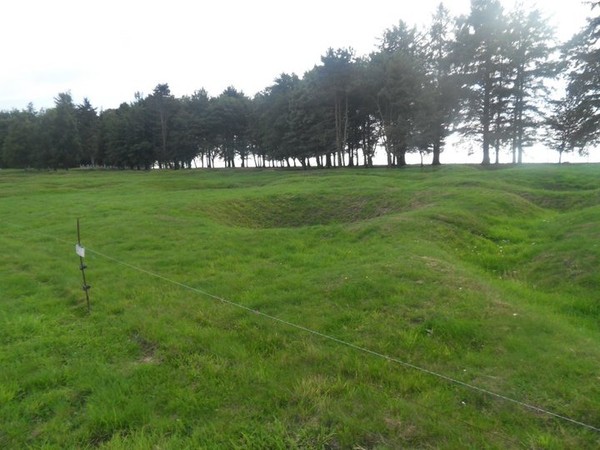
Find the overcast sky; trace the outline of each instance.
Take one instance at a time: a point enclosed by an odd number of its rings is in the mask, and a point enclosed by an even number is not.
[[[1,69],[0,74],[0,109],[24,108],[31,101],[37,109],[53,106],[53,98],[60,92],[70,90],[77,104],[87,96],[95,107],[107,109],[118,107],[119,103],[132,101],[136,91],[149,94],[158,83],[168,83],[175,96],[187,95],[204,87],[211,96],[218,96],[229,84],[251,96],[268,86],[282,72],[302,74],[317,64],[328,47],[353,47],[360,56],[373,50],[384,30],[403,20],[410,24],[423,25],[428,22],[439,0],[214,0],[210,1],[174,0],[163,1],[145,0],[3,0],[0,18]],[[538,1],[539,8],[546,12],[561,39],[566,39],[584,26],[589,10],[580,0]],[[445,0],[445,5],[455,14],[468,13],[470,0]],[[506,8],[511,8],[515,0],[502,0]],[[535,2],[524,0],[529,6]]]

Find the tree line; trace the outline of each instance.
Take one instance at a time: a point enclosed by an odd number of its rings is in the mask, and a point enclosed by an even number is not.
[[[454,131],[481,144],[482,164],[498,163],[501,152],[511,153],[513,163],[521,163],[524,149],[541,140],[560,153],[585,152],[600,141],[600,55],[597,43],[600,38],[600,1],[591,2],[592,17],[585,28],[560,46],[539,10],[521,8],[505,12],[498,0],[472,0],[470,14],[453,18],[441,3],[427,28],[421,31],[401,21],[381,35],[377,50],[367,56],[357,56],[351,48],[329,49],[303,77],[283,73],[268,87],[251,98],[231,86],[215,98],[202,89],[178,99],[171,94],[168,84],[158,84],[149,96],[136,93],[132,102],[99,112],[87,99],[76,105],[68,92],[58,94],[53,108],[36,111],[31,103],[25,110],[0,111],[0,167],[31,168],[69,168],[83,165],[133,169],[213,167],[218,159],[227,167],[244,166],[372,166],[376,148],[384,148],[388,166],[404,166],[407,153],[432,154],[432,164],[438,165],[448,136]],[[551,80],[563,79],[567,86],[563,98],[552,99]]]

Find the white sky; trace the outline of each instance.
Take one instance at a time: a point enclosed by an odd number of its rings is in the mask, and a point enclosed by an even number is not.
[[[87,96],[95,107],[107,109],[132,100],[136,90],[148,95],[158,83],[168,83],[175,96],[187,95],[204,87],[211,96],[218,96],[229,84],[251,96],[268,86],[282,72],[302,74],[317,64],[328,47],[353,47],[360,56],[373,50],[384,30],[404,20],[410,24],[423,25],[427,23],[440,0],[245,0],[214,0],[205,2],[189,0],[3,0],[0,17],[0,109],[24,108],[31,101],[37,109],[53,106],[53,98],[60,92],[70,90],[77,104]],[[539,8],[547,13],[560,39],[567,39],[584,26],[590,8],[579,0],[538,0]],[[470,0],[445,0],[445,5],[455,14],[468,13]],[[516,0],[503,0],[505,7],[510,8]],[[527,6],[536,3],[531,0],[523,0]]]

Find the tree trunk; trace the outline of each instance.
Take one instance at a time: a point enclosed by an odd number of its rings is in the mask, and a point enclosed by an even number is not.
[[[438,138],[434,144],[433,149],[433,155],[432,166],[437,166],[441,165],[440,159],[440,155],[441,145]]]
[[[403,149],[399,152],[398,159],[398,165],[399,167],[403,167],[407,165],[406,160],[406,151],[407,150]]]
[[[524,127],[523,119],[525,79],[525,68],[520,64],[517,71],[517,75],[515,83],[516,91],[515,95],[514,126],[513,158],[513,164],[515,161],[515,151],[517,154],[517,160],[520,165],[522,163]]]
[[[486,76],[484,91],[484,99],[482,119],[483,137],[483,156],[482,165],[490,165],[490,157],[489,153],[490,147],[490,122],[491,96],[492,84],[491,75],[488,69]]]

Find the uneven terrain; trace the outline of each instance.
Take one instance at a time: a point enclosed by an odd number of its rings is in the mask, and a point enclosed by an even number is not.
[[[0,171],[0,448],[355,448],[599,448],[600,437],[600,165],[542,165],[490,169],[471,166],[432,168],[292,171],[276,170],[153,171],[147,172],[103,171],[40,172]],[[75,250],[76,218],[80,218],[92,307],[88,314]]]

